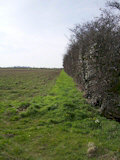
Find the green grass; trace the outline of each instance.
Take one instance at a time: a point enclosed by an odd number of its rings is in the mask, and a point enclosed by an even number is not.
[[[92,108],[86,101],[83,97],[83,93],[77,90],[76,86],[71,77],[69,77],[63,70],[60,74],[55,85],[55,81],[60,71],[47,70],[47,72],[38,70],[32,70],[34,71],[29,71],[29,75],[23,72],[22,71],[20,75],[18,72],[12,75],[10,72],[8,76],[3,76],[4,78],[0,78],[0,84],[3,88],[4,95],[1,99],[0,108],[0,160],[8,160],[6,159],[15,160],[101,160],[105,160],[120,159],[120,123],[107,119],[99,115],[96,109]],[[88,157],[87,153],[88,147],[88,142],[94,142],[97,148],[96,152],[93,157]],[[13,82],[19,81],[20,77],[22,83],[27,90],[23,91],[22,86],[17,87]],[[26,93],[20,95],[22,96],[20,98],[18,94],[12,92],[16,90],[19,94],[19,90]],[[17,99],[12,99],[10,93],[17,97]],[[12,89],[5,89],[5,83]],[[35,94],[34,91],[33,86],[37,88]],[[37,81],[36,77],[40,75],[41,75]],[[51,75],[52,74],[51,78],[47,78]],[[46,81],[43,86],[43,81]],[[31,93],[33,95],[31,98]]]

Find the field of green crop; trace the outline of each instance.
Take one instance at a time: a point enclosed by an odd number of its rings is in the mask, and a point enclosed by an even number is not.
[[[106,119],[106,118],[99,115],[97,110],[90,106],[83,97],[83,93],[79,91],[76,86],[71,77],[70,77],[63,71],[55,69],[0,69],[0,160],[120,160],[120,124],[115,121]]]

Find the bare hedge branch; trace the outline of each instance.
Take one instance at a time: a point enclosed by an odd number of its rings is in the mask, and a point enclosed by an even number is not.
[[[108,1],[107,3],[107,7],[108,6],[112,8],[120,10],[120,2],[114,1],[110,2],[112,1]]]

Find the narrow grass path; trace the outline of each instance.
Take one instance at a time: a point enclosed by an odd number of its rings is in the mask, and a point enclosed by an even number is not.
[[[40,96],[34,97],[26,109],[22,110],[20,105],[16,107],[16,113],[9,117],[9,124],[7,125],[7,129],[2,126],[2,129],[0,137],[0,160],[4,160],[8,159],[13,160],[101,160],[105,160],[120,159],[120,124],[114,121],[112,121],[100,116],[94,108],[89,105],[83,97],[83,93],[78,91],[75,84],[72,79],[63,71],[62,71],[56,82],[55,86],[52,89],[47,96],[43,97]],[[87,153],[88,145],[90,142],[94,143],[97,149],[95,153],[90,158]]]

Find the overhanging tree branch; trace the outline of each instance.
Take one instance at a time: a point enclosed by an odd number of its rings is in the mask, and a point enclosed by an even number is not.
[[[116,1],[111,1],[113,2],[108,1],[107,3],[107,7],[108,6],[112,8],[120,10],[120,2]]]

